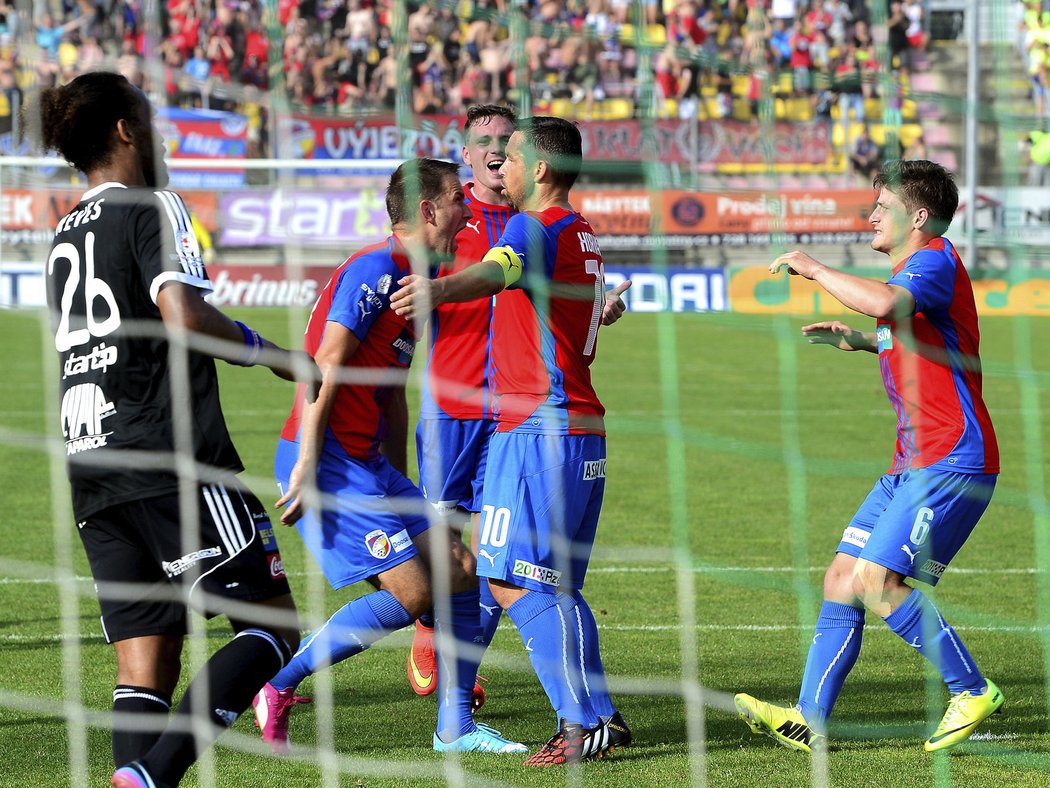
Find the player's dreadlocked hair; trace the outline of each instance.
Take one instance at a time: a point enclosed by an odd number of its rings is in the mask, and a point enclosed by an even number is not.
[[[386,196],[386,205],[391,224],[395,226],[406,222],[412,217],[406,204],[410,200],[436,200],[441,194],[449,175],[458,176],[458,164],[427,158],[407,160],[397,168],[391,177]]]
[[[877,190],[884,187],[899,196],[906,210],[912,212],[920,208],[927,208],[932,222],[929,230],[943,235],[954,217],[959,203],[958,188],[951,172],[939,164],[924,160],[891,160],[884,163],[882,170],[877,173],[873,181],[873,187]]]
[[[123,75],[109,72],[92,72],[80,76],[63,86],[44,89],[39,95],[39,125],[37,133],[44,149],[57,151],[73,166],[85,173],[109,163],[113,152],[113,132],[118,121],[124,119],[133,129],[141,126],[140,109],[141,99],[132,85]]]
[[[520,120],[517,125],[527,144],[535,150],[538,159],[546,161],[552,169],[556,183],[570,189],[574,184],[580,172],[582,164],[582,136],[576,124],[557,117],[537,116]]]

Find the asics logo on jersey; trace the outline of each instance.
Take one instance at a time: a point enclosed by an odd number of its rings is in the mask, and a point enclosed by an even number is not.
[[[494,567],[494,562],[496,557],[500,556],[501,550],[494,554],[490,554],[486,549],[481,549],[479,552],[479,557],[483,557],[490,561],[490,567]]]
[[[906,553],[909,557],[909,563],[913,565],[918,553],[913,552],[907,545],[901,545],[901,550]]]
[[[476,220],[473,222],[467,222],[466,227],[470,228],[480,235],[480,220]]]

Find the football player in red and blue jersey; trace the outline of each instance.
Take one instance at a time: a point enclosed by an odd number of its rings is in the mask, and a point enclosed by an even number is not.
[[[606,303],[601,251],[591,226],[569,203],[569,193],[581,168],[582,142],[578,127],[562,119],[538,117],[520,121],[508,144],[502,169],[506,196],[520,212],[511,218],[498,242],[480,264],[432,281],[410,275],[390,301],[396,313],[409,317],[430,306],[496,295],[492,326],[493,381],[497,430],[490,442],[482,499],[477,574],[488,579],[494,597],[516,624],[534,668],[560,720],[558,733],[524,763],[531,766],[563,764],[601,756],[631,742],[631,734],[609,697],[594,618],[581,592],[603,497],[606,471],[604,409],[591,384],[589,372]]]
[[[487,457],[488,442],[496,424],[492,410],[492,397],[487,378],[491,363],[490,333],[492,298],[442,305],[433,311],[429,327],[430,351],[422,392],[420,414],[416,432],[416,447],[421,491],[457,531],[472,519],[476,526]],[[481,260],[500,236],[514,211],[503,193],[502,167],[506,145],[514,129],[514,111],[500,105],[478,105],[468,108],[464,132],[463,157],[474,178],[463,187],[473,216],[458,234],[456,257],[437,268],[436,276],[447,276]],[[437,688],[432,616],[428,612],[418,620],[406,671],[412,688],[418,695],[429,695]],[[494,636],[502,611],[491,596],[486,580],[480,583],[481,644],[487,646]],[[474,690],[473,705],[478,708],[484,701],[484,692],[479,683]]]
[[[448,605],[451,621],[434,621],[450,642],[471,642],[478,632],[478,593],[473,556],[459,540],[432,540],[424,498],[406,476],[408,415],[405,394],[406,373],[415,351],[415,326],[390,310],[390,294],[412,269],[412,258],[429,267],[435,256],[451,257],[456,247],[455,237],[471,217],[455,165],[425,158],[402,163],[392,176],[385,201],[394,232],[385,242],[361,250],[336,270],[315,304],[306,331],[305,347],[321,369],[322,381],[315,402],[308,403],[301,389],[282,432],[275,459],[275,472],[281,491],[282,523],[294,525],[335,590],[365,579],[377,589],[348,603],[305,640],[290,662],[261,690],[254,704],[261,735],[278,752],[288,748],[287,722],[297,684],[317,670],[353,656],[431,608],[430,555],[451,549]],[[447,742],[459,742],[457,749],[523,753],[527,748],[440,706],[437,728]],[[441,697],[470,698],[475,675],[450,670],[439,674]]]
[[[472,549],[477,556],[478,520],[490,438],[496,427],[490,376],[493,371],[491,335],[493,299],[487,298],[464,302],[442,304],[431,312],[429,356],[416,435],[417,458],[422,492],[456,530],[471,522]],[[503,190],[503,172],[506,147],[515,126],[516,115],[506,107],[490,104],[470,106],[465,118],[463,158],[473,174],[464,191],[474,216],[458,234],[456,258],[440,266],[435,275],[445,277],[481,260],[497,242],[515,210]],[[418,695],[430,695],[437,687],[432,617],[427,613],[418,620],[406,668],[410,685]],[[474,642],[474,647],[486,648],[495,634],[503,610],[492,596],[487,580],[480,580],[481,639]],[[602,324],[614,323],[626,308],[620,296],[631,284],[629,279],[607,294]],[[476,710],[485,700],[484,689],[477,682],[471,703]]]
[[[777,707],[744,694],[736,695],[737,709],[753,731],[769,735],[788,746],[806,751],[823,744],[827,720],[844,681],[858,657],[866,609],[881,617],[895,634],[930,661],[946,682],[951,696],[945,716],[924,745],[927,751],[945,750],[967,739],[982,721],[1000,709],[1004,696],[992,681],[983,676],[959,636],[925,594],[905,581],[910,577],[934,586],[988,507],[1000,468],[995,433],[983,399],[977,312],[971,282],[956,249],[943,235],[958,208],[958,191],[950,171],[930,161],[892,161],[873,180],[879,196],[869,220],[875,229],[871,248],[889,256],[893,272],[886,283],[826,267],[799,250],[780,256],[770,266],[771,274],[783,269],[814,281],[848,308],[876,319],[875,332],[858,331],[836,320],[804,325],[802,333],[813,344],[828,344],[845,351],[864,350],[877,354],[885,388],[898,419],[896,453],[887,474],[880,478],[845,530],[824,580],[824,600],[807,660],[798,704],[793,708]]]

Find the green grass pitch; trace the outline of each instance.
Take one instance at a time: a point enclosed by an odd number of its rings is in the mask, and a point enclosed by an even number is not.
[[[291,733],[297,756],[281,760],[265,754],[246,715],[183,784],[254,788],[268,786],[518,785],[913,786],[1050,786],[1050,738],[1047,734],[1050,533],[1045,490],[1050,477],[1050,320],[1035,318],[986,318],[982,323],[986,395],[1000,439],[1004,467],[996,497],[979,527],[936,590],[938,603],[1007,698],[1004,713],[982,726],[982,737],[948,754],[924,754],[921,743],[943,711],[944,693],[919,658],[870,616],[862,655],[839,699],[828,757],[812,759],[751,735],[731,710],[732,694],[742,690],[776,702],[794,702],[819,598],[822,574],[847,520],[891,457],[895,421],[883,394],[874,356],[806,346],[798,331],[806,318],[722,314],[673,316],[633,314],[601,333],[593,380],[609,411],[608,493],[586,591],[602,630],[603,653],[615,698],[636,736],[636,745],[607,760],[568,770],[525,771],[518,756],[475,756],[446,760],[430,750],[436,701],[413,696],[403,675],[409,633],[400,633],[301,687],[317,701],[292,713]],[[114,674],[113,650],[101,640],[87,566],[69,513],[58,428],[53,349],[38,313],[0,311],[0,333],[7,349],[0,390],[0,720],[0,785],[105,785],[111,770],[106,720]],[[277,498],[269,470],[275,438],[290,403],[292,389],[263,370],[221,366],[223,404],[253,487],[267,503]],[[513,629],[504,623],[483,666],[489,699],[479,718],[535,748],[550,735],[556,723]],[[350,596],[328,591],[293,531],[279,530],[278,538],[306,626],[315,624]],[[237,316],[280,343],[301,330],[303,315],[242,309]],[[192,641],[198,652],[215,647],[227,633],[217,622]]]

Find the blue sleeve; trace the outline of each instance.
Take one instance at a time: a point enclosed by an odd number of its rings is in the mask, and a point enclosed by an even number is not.
[[[522,263],[522,275],[516,284],[510,287],[524,287],[530,278],[530,273],[544,275],[549,279],[554,261],[554,254],[548,252],[549,239],[542,222],[524,212],[513,215],[506,225],[502,234],[495,246],[508,246],[518,255]]]
[[[374,323],[390,305],[389,300],[393,282],[398,278],[399,272],[388,254],[379,253],[366,256],[354,261],[344,269],[335,288],[327,320],[337,322],[352,331],[359,340],[364,340]]]
[[[916,312],[929,312],[949,309],[953,298],[956,273],[954,258],[945,251],[923,249],[912,255],[901,270],[887,282],[905,288],[912,294],[916,302]]]

